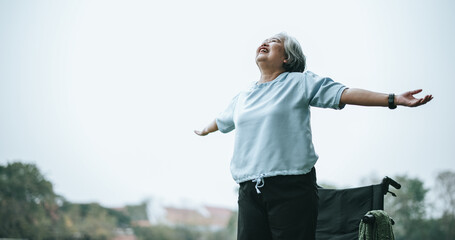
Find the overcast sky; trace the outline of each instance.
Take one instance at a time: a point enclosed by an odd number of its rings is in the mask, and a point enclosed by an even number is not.
[[[315,148],[320,157],[316,165],[319,182],[345,187],[359,186],[362,178],[390,176],[401,174],[422,178],[429,188],[436,174],[443,169],[455,170],[455,118],[453,101],[455,66],[455,3],[451,1],[380,0],[376,1],[236,1],[184,1],[0,1],[0,164],[19,160],[36,164],[50,181],[54,183],[55,191],[73,202],[97,202],[109,206],[137,203],[146,198],[158,199],[167,203],[198,202],[234,208],[237,204],[236,187],[229,170],[235,132],[224,134],[218,132],[205,137],[198,137],[192,132],[213,120],[227,105],[233,96],[259,78],[259,72],[254,62],[255,50],[263,40],[283,30],[299,39],[307,58],[308,69],[322,76],[327,76],[348,86],[388,93],[398,93],[419,88],[436,97],[428,105],[412,109],[399,108],[395,110],[349,106],[340,111],[312,108],[312,125]]]

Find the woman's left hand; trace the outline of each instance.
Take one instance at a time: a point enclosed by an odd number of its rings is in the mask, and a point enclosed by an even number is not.
[[[399,105],[411,107],[416,107],[425,104],[433,99],[433,95],[427,95],[424,97],[419,99],[414,97],[414,95],[419,93],[422,92],[422,89],[417,89],[419,90],[409,91],[404,93],[396,96],[396,97],[395,101],[396,105]]]

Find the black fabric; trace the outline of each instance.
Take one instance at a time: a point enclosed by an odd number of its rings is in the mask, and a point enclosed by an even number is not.
[[[260,189],[261,193],[259,195],[256,191],[254,182],[248,181],[240,184],[239,195],[238,240],[315,240],[315,235],[318,205],[318,199],[315,170],[313,169],[310,173],[303,175],[298,175],[280,176],[264,178],[264,186]]]
[[[381,184],[364,187],[338,190],[330,189],[319,189],[319,213],[317,221],[316,240],[357,240],[360,220],[369,210],[383,210],[383,201],[384,197]]]

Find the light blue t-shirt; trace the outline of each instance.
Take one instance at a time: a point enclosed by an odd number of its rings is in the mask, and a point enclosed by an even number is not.
[[[284,72],[272,81],[253,86],[250,90],[241,92],[233,98],[227,109],[216,118],[218,129],[224,134],[236,129],[234,151],[231,163],[231,172],[234,179],[237,183],[260,178],[281,175],[295,175],[308,173],[316,163],[318,156],[315,152],[312,141],[312,136],[310,124],[310,106],[325,108],[341,109],[340,102],[341,95],[346,87],[328,78],[321,77],[309,71],[303,73],[295,72]]]

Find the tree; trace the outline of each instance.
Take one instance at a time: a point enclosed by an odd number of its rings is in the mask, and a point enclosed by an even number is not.
[[[417,178],[410,178],[405,175],[393,178],[402,185],[402,189],[395,191],[398,197],[389,197],[385,198],[385,209],[395,221],[394,232],[397,240],[404,239],[408,240],[427,239],[433,239],[431,238],[425,238],[429,234],[428,230],[429,230],[425,217],[426,211],[426,203],[425,199],[428,189],[424,188],[423,182]]]
[[[111,215],[109,210],[96,203],[82,204],[77,204],[65,202],[61,208],[61,214],[65,224],[65,237],[70,238],[95,239],[109,239],[113,237],[115,229],[118,223],[116,215]]]
[[[445,235],[440,237],[439,239],[455,239],[455,173],[450,171],[444,171],[440,172],[436,178],[436,185],[435,189],[437,193],[439,199],[441,203],[442,216],[438,225],[441,227],[441,231]]]
[[[126,214],[110,209],[105,208],[96,203],[84,204],[74,204],[67,201],[62,197],[54,193],[52,183],[45,178],[34,164],[28,164],[17,162],[10,163],[6,166],[0,166],[0,238],[53,239],[108,239],[113,237],[116,227],[126,227],[130,226],[130,219]]]
[[[10,163],[6,166],[0,166],[0,237],[15,237],[36,239],[53,238],[59,235],[58,222],[59,218],[58,213],[58,203],[62,198],[54,193],[52,183],[45,179],[37,167],[33,164],[27,164],[16,162]]]
[[[148,217],[147,211],[148,205],[148,201],[146,200],[141,203],[142,204],[134,205],[127,205],[126,207],[126,211],[130,217],[131,219],[131,221],[138,221],[145,220],[149,220]]]
[[[455,173],[450,171],[443,171],[438,174],[436,178],[436,183],[435,190],[437,191],[439,199],[441,200],[442,204],[442,210],[444,214],[453,215],[451,216],[455,215]]]

